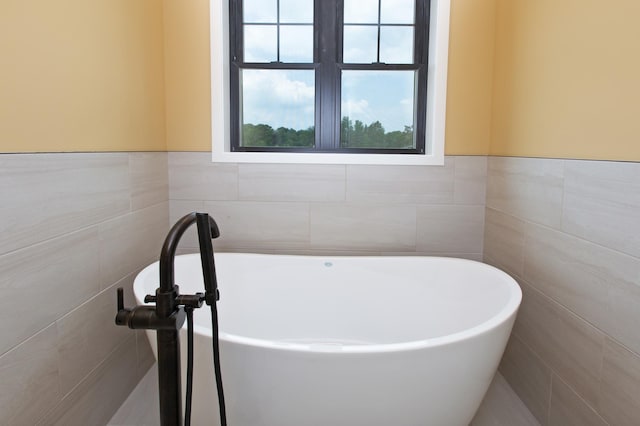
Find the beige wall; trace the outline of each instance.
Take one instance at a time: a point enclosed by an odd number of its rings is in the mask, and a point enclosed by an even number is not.
[[[497,0],[496,50],[491,154],[496,155],[596,159],[640,160],[640,121],[638,115],[640,102],[640,27],[637,23],[640,14],[640,3],[636,0],[615,0],[605,3],[593,0],[539,0],[535,1],[515,0]]]
[[[57,0],[3,0],[0,4],[0,139],[0,152],[113,151],[139,151],[166,150],[164,112],[163,17],[162,3],[155,0]]]
[[[490,133],[491,94],[493,65],[495,0],[452,0],[452,6],[446,139],[446,153],[450,155],[486,155],[489,149]],[[165,55],[166,67],[167,146],[169,151],[210,151],[211,145],[209,54],[209,2],[205,0],[180,1],[176,0],[165,0]]]

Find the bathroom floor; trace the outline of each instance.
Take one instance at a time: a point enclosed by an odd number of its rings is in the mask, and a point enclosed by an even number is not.
[[[470,426],[541,426],[518,398],[502,376],[498,372],[482,404]],[[157,365],[154,365],[145,376],[106,426],[159,426],[159,410],[157,396]]]

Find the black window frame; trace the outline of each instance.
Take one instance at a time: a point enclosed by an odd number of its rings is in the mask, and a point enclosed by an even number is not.
[[[313,43],[313,63],[283,63],[278,61],[267,63],[248,63],[243,61],[243,25],[242,0],[229,0],[229,33],[230,103],[230,152],[269,152],[379,154],[426,154],[427,79],[429,51],[430,0],[415,0],[414,45],[414,64],[389,64],[378,62],[369,64],[343,63],[342,52],[344,21],[343,15],[344,5],[343,0],[314,0]],[[240,75],[243,69],[315,70],[315,138],[313,147],[308,148],[294,147],[240,147],[241,130],[240,103],[241,94]],[[381,71],[408,70],[416,72],[415,112],[414,125],[415,148],[409,149],[385,148],[356,148],[340,147],[341,135],[341,74],[343,70],[364,70]],[[389,26],[378,22],[378,56],[380,49],[380,26]],[[280,44],[278,40],[278,60]]]

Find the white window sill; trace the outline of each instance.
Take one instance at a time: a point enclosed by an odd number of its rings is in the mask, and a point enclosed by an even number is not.
[[[282,163],[313,164],[360,164],[383,165],[444,165],[444,155],[393,154],[343,154],[329,153],[325,154],[317,153],[276,153],[238,152],[217,152],[213,151],[212,156],[212,162],[255,163]]]

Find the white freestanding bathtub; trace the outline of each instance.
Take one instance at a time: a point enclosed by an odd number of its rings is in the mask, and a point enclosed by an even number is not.
[[[221,297],[218,306],[222,371],[229,426],[466,426],[471,421],[495,373],[510,333],[521,299],[520,287],[508,274],[482,263],[461,259],[426,257],[321,257],[218,253],[215,260]],[[193,412],[193,425],[219,425],[216,391],[212,363],[210,312],[206,305],[195,314],[195,366]],[[196,255],[177,256],[175,272],[181,295],[203,291],[200,258]],[[134,291],[139,304],[158,287],[158,262],[142,270],[135,280]],[[184,328],[181,337],[183,369],[186,362],[186,332]],[[155,331],[147,334],[155,351]]]

